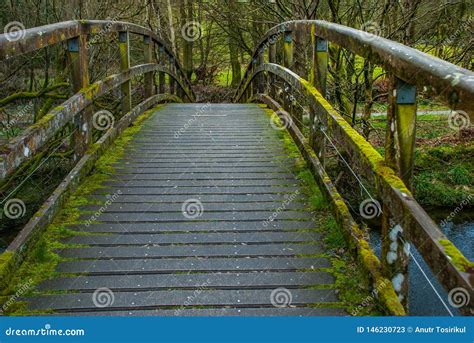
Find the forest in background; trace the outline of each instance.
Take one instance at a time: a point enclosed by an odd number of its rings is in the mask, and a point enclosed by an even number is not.
[[[200,102],[222,102],[229,101],[244,72],[256,45],[269,28],[286,20],[305,19],[325,20],[360,29],[407,45],[468,69],[473,69],[472,1],[400,0],[322,0],[318,1],[300,0],[221,0],[217,1],[165,0],[92,1],[34,0],[8,0],[0,9],[0,23],[5,31],[10,23],[20,23],[25,29],[72,19],[101,19],[132,22],[149,28],[168,43],[179,57],[186,73],[192,81]],[[63,46],[52,46],[27,55],[9,60],[0,67],[0,120],[3,126],[0,137],[0,144],[17,135],[27,126],[38,121],[72,94],[68,78],[66,55]],[[473,173],[472,129],[453,131],[447,125],[445,114],[431,115],[419,119],[417,164],[415,183],[418,200],[428,206],[453,206],[472,193]],[[331,43],[327,99],[383,153],[384,116],[372,116],[373,112],[385,112],[388,86],[385,70]],[[14,223],[20,227],[42,203],[73,165],[71,146],[62,141],[68,134],[67,130],[57,137],[25,167],[7,182],[0,186],[2,197],[15,189],[19,197],[27,201],[28,215]],[[89,51],[91,83],[120,71],[116,35],[106,34],[92,40]],[[301,75],[309,75],[311,50],[308,36],[295,44],[295,56],[293,69]],[[105,108],[115,113],[120,104],[118,93],[112,93],[94,102],[95,109]],[[132,65],[140,63],[142,58],[141,40],[132,36],[131,49]],[[448,109],[430,98],[421,96],[418,108],[430,111]],[[133,94],[143,94],[140,80],[135,80]],[[50,155],[48,151],[61,143],[61,147]],[[12,227],[12,221],[2,221],[2,226]],[[48,162],[43,164],[41,159],[48,155]],[[25,183],[23,175],[32,175]]]

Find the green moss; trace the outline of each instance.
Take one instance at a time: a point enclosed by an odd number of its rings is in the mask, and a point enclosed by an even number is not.
[[[468,272],[468,270],[474,268],[474,263],[469,261],[449,240],[442,239],[438,241],[443,247],[445,252],[452,262],[457,269],[464,272]]]
[[[53,278],[60,274],[54,270],[58,263],[63,260],[56,252],[57,249],[74,246],[63,244],[62,240],[73,235],[84,234],[88,235],[93,233],[75,232],[68,228],[72,225],[80,224],[79,217],[82,212],[79,207],[89,204],[97,204],[96,200],[91,199],[87,196],[101,187],[104,181],[110,179],[110,173],[115,170],[111,165],[123,156],[124,150],[128,143],[141,128],[144,121],[161,106],[157,106],[138,117],[131,127],[127,128],[115,141],[113,146],[107,150],[98,160],[94,170],[68,198],[51,225],[48,226],[28,252],[23,262],[13,275],[9,283],[0,294],[6,299],[13,294],[28,280],[33,287],[24,295],[30,295],[38,293],[34,286],[45,280]],[[26,309],[25,304],[16,302],[15,305],[8,308],[8,314],[13,315],[34,314]],[[0,265],[9,258],[8,252],[0,256]]]

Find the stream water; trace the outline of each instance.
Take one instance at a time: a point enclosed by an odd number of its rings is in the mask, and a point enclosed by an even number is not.
[[[419,253],[411,247],[414,258],[418,263],[423,271],[423,273],[412,258],[410,262],[409,269],[409,311],[410,315],[419,316],[451,316],[445,305],[447,306],[453,315],[460,315],[458,309],[449,305],[448,298],[448,294],[439,283]],[[445,234],[462,253],[470,260],[474,260],[474,211],[469,212],[465,211],[459,215],[442,227]],[[371,234],[371,243],[377,254],[380,256],[380,231],[373,231]],[[450,214],[438,211],[431,211],[430,215],[439,223]],[[438,292],[439,296],[436,293],[434,289]]]

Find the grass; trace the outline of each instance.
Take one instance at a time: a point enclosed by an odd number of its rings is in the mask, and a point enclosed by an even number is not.
[[[286,150],[289,156],[295,158],[295,163],[293,169],[302,184],[302,192],[306,195],[308,203],[308,210],[312,212],[319,229],[318,230],[323,236],[323,245],[325,252],[324,257],[329,258],[333,267],[325,270],[335,276],[335,282],[334,286],[338,293],[339,300],[347,312],[352,315],[384,315],[377,301],[371,295],[372,289],[368,275],[359,267],[355,258],[349,253],[349,249],[343,233],[336,223],[332,215],[329,207],[317,185],[313,175],[307,166],[297,147],[287,131],[277,131],[277,133],[283,141]],[[267,115],[272,116],[273,111],[266,109]],[[276,122],[280,121],[274,116]]]
[[[462,143],[455,140],[457,133],[448,126],[448,115],[426,114],[417,117],[417,144],[415,154],[415,168],[413,181],[415,198],[424,206],[454,208],[470,195],[474,194],[472,186],[474,179],[474,141]],[[380,116],[370,120],[374,130],[371,136],[371,142],[383,156],[383,141],[386,125],[386,116]]]

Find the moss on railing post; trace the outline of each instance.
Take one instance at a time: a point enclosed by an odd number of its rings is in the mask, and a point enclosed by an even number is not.
[[[415,139],[416,109],[415,99],[416,95],[416,88],[390,75],[389,104],[387,114],[387,120],[385,150],[385,163],[399,174],[405,185],[409,187],[413,170]],[[409,239],[411,223],[401,223],[393,221],[389,204],[383,203],[382,208],[382,264],[384,275],[391,279],[400,301],[408,313],[408,271],[410,246]]]
[[[68,61],[71,72],[71,81],[74,92],[78,92],[83,89],[89,86],[89,66],[87,40],[87,35],[80,35],[80,36],[67,40],[67,49]],[[78,160],[84,155],[88,148],[92,143],[92,109],[88,106],[74,120],[76,129],[73,135],[74,159]]]
[[[285,32],[284,37],[283,51],[284,55],[284,66],[291,69],[293,65],[293,52],[294,48],[293,37],[293,33],[291,32]]]
[[[313,55],[310,76],[311,82],[325,98],[326,97],[327,85],[328,59],[328,42],[325,40],[317,36],[314,24],[311,28],[311,38]],[[318,113],[318,108],[312,108],[311,111],[310,120],[311,124],[309,141],[311,146],[312,146],[321,162],[324,165],[326,150],[326,139],[322,131],[328,126],[324,119],[326,117]]]
[[[414,164],[414,160],[416,133],[416,87],[399,79],[397,80],[395,113],[397,137],[399,153],[398,154],[398,163],[400,176],[409,189],[411,189]]]
[[[160,94],[164,94],[166,90],[166,77],[164,72],[159,72],[158,77],[159,75],[159,92]],[[163,65],[164,65],[164,48],[161,44],[158,49],[158,64]]]
[[[174,79],[170,75],[169,78],[169,84],[170,94],[173,94],[174,96],[176,89],[176,83]],[[171,73],[175,75],[176,71],[175,61],[173,57],[174,56],[168,56],[169,60],[170,68]]]
[[[121,72],[127,71],[130,67],[130,51],[129,32],[125,31],[121,31],[123,32],[119,32],[119,44],[121,64]],[[122,96],[122,115],[124,115],[130,111],[132,107],[131,90],[131,79],[122,84],[121,88]]]
[[[154,93],[154,72],[144,73],[144,82],[145,98],[147,98],[151,97]],[[144,59],[144,63],[152,63],[153,42],[152,41],[150,37],[151,36],[145,36],[143,37]]]

